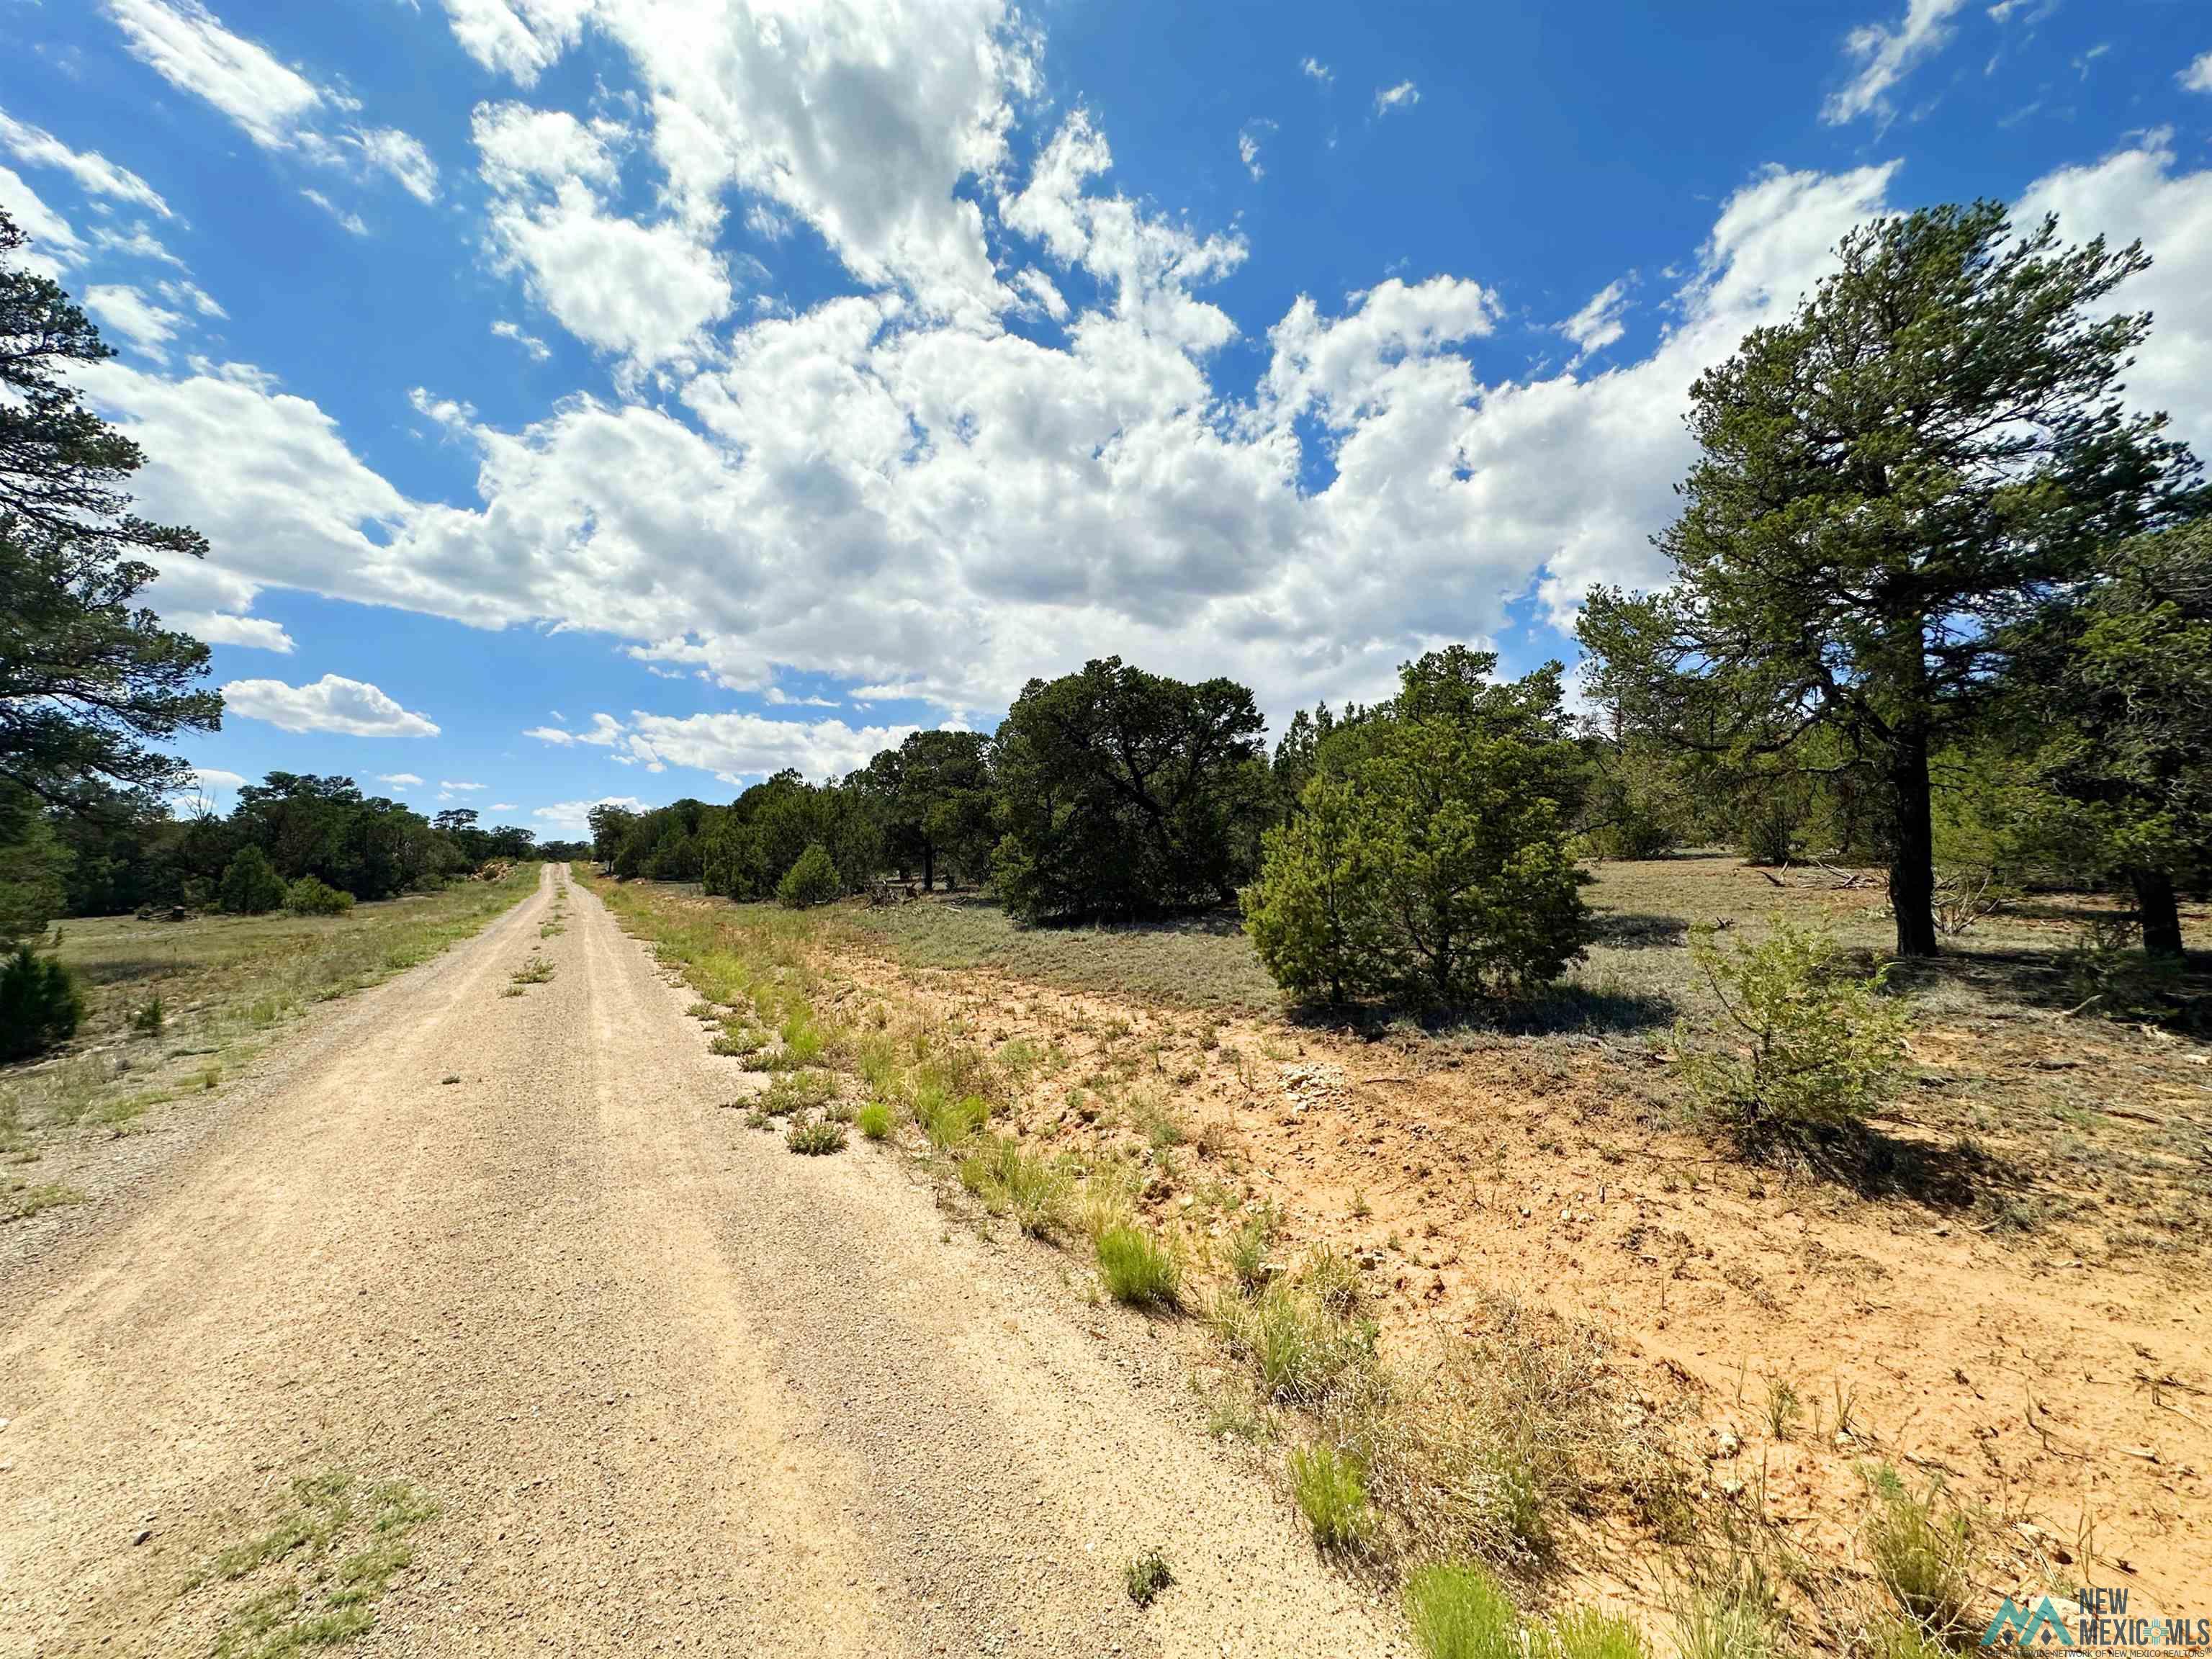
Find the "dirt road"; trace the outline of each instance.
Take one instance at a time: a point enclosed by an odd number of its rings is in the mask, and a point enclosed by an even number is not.
[[[263,1068],[228,1124],[86,1232],[0,1285],[0,1654],[207,1652],[226,1612],[222,1583],[183,1594],[218,1549],[249,1534],[297,1475],[325,1469],[412,1484],[437,1502],[361,1650],[375,1653],[1358,1655],[1393,1650],[1366,1603],[1318,1561],[1277,1500],[1192,1428],[1171,1345],[996,1259],[884,1153],[800,1159],[726,1109],[752,1082],[706,1048],[677,990],[586,890],[572,888],[565,932],[539,939],[557,877],[550,867],[537,895],[471,942],[325,1014]],[[1124,1593],[1123,1563],[1157,1546],[1178,1582],[1144,1611]],[[504,997],[512,971],[542,951],[555,977]]]

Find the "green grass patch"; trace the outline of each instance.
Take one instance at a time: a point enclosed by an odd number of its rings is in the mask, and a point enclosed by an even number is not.
[[[857,1127],[864,1138],[871,1141],[880,1142],[886,1140],[892,1133],[893,1119],[890,1108],[881,1103],[872,1103],[862,1107],[856,1115]]]
[[[207,1586],[236,1587],[247,1593],[229,1601],[220,1620],[213,1650],[217,1659],[276,1659],[353,1642],[374,1628],[379,1604],[396,1576],[413,1561],[411,1535],[438,1512],[435,1505],[408,1482],[385,1482],[363,1493],[351,1474],[331,1471],[294,1481],[284,1508],[256,1533],[220,1551],[187,1589],[187,1595]]]
[[[1179,1305],[1182,1291],[1182,1267],[1174,1251],[1150,1233],[1135,1225],[1110,1226],[1097,1237],[1095,1250],[1099,1275],[1109,1295],[1122,1304],[1170,1310]]]
[[[1408,1625],[1425,1659],[1521,1659],[1520,1620],[1512,1602],[1489,1572],[1472,1564],[1445,1562],[1422,1566],[1408,1580],[1404,1598]]]
[[[992,1214],[1011,1217],[1025,1234],[1048,1241],[1062,1237],[1073,1226],[1073,1182],[1065,1170],[1026,1151],[1011,1136],[988,1137],[961,1162],[958,1178]]]
[[[1376,1516],[1366,1489],[1364,1464],[1356,1455],[1329,1444],[1293,1449],[1288,1460],[1293,1494],[1299,1510],[1312,1529],[1316,1544],[1325,1551],[1345,1553],[1364,1553],[1376,1532]]]

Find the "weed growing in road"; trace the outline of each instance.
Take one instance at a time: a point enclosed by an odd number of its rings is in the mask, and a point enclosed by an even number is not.
[[[1298,1508],[1312,1528],[1316,1544],[1326,1552],[1351,1553],[1364,1552],[1376,1534],[1376,1515],[1368,1496],[1364,1464],[1354,1454],[1327,1444],[1292,1449],[1289,1462],[1293,1492]]]
[[[1149,1233],[1133,1224],[1110,1227],[1097,1237],[1095,1246],[1099,1273],[1108,1291],[1116,1300],[1127,1304],[1173,1310],[1180,1303],[1182,1283],[1181,1264],[1173,1251]]]
[[[732,1022],[710,1042],[710,1052],[723,1056],[747,1057],[759,1054],[768,1042],[764,1033]]]
[[[558,919],[551,919],[541,923],[538,932],[540,939],[547,939],[560,935],[565,932],[565,924]]]
[[[1405,1603],[1408,1624],[1425,1659],[1518,1659],[1521,1650],[1519,1619],[1512,1603],[1492,1577],[1478,1566],[1455,1561],[1426,1565],[1414,1573],[1406,1587]]]
[[[51,1208],[85,1202],[86,1194],[76,1188],[57,1182],[30,1183],[11,1181],[0,1192],[0,1223],[23,1219]]]
[[[534,955],[525,965],[511,975],[511,982],[517,986],[538,984],[550,981],[555,975],[555,966],[543,957]]]
[[[412,1558],[410,1534],[437,1514],[436,1506],[405,1481],[380,1484],[361,1503],[351,1475],[333,1471],[294,1481],[289,1504],[264,1531],[221,1552],[186,1593],[215,1582],[252,1584],[253,1593],[228,1610],[217,1629],[216,1659],[276,1659],[356,1639],[374,1628],[379,1601]]]
[[[890,1108],[880,1103],[872,1103],[860,1109],[856,1121],[860,1133],[868,1140],[878,1142],[886,1140],[891,1133],[893,1124]]]
[[[760,1109],[771,1116],[791,1115],[828,1103],[837,1093],[838,1081],[834,1074],[824,1072],[784,1073],[775,1077],[760,1099]]]
[[[793,1152],[808,1155],[821,1155],[842,1151],[848,1143],[844,1126],[825,1118],[800,1118],[793,1121],[787,1131],[787,1146]]]
[[[1125,1585],[1130,1600],[1140,1607],[1149,1607],[1162,1591],[1174,1584],[1174,1577],[1161,1552],[1154,1548],[1134,1557],[1125,1566]]]

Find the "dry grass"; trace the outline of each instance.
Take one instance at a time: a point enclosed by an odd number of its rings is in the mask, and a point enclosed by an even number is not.
[[[76,974],[88,998],[87,1017],[68,1053],[58,1059],[0,1070],[0,1149],[28,1156],[43,1135],[82,1125],[125,1129],[151,1105],[214,1089],[228,1063],[249,1054],[303,1011],[402,972],[474,933],[536,889],[539,866],[530,863],[497,883],[458,882],[435,892],[359,905],[340,917],[204,915],[178,923],[116,916],[60,923],[59,958]],[[156,1000],[163,1011],[158,1029],[144,1029],[143,1011]]]

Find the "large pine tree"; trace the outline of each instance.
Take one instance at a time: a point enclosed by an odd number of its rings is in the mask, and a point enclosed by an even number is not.
[[[62,288],[16,259],[26,237],[0,210],[0,818],[13,799],[18,824],[27,803],[68,809],[110,794],[85,786],[102,782],[143,799],[183,784],[190,771],[182,759],[159,748],[183,732],[211,730],[220,722],[220,694],[197,685],[208,671],[208,647],[184,633],[165,629],[137,597],[157,574],[146,555],[204,556],[205,540],[191,529],[155,525],[135,514],[122,483],[144,462],[139,447],[88,409],[70,372],[113,355]]]
[[[1759,329],[1693,386],[1688,424],[1702,452],[1683,486],[1680,516],[1657,540],[1677,573],[1672,591],[1640,600],[1612,590],[1594,593],[1580,630],[1602,695],[1680,744],[1713,750],[1788,755],[1817,726],[1835,732],[1847,763],[1869,769],[1884,785],[1898,952],[1935,955],[1929,759],[2005,680],[2021,623],[2066,596],[2110,544],[2198,510],[2197,463],[2164,433],[2165,416],[2132,412],[2119,401],[2120,379],[2151,319],[2107,307],[2115,289],[2149,263],[2139,246],[2062,246],[2053,219],[2016,239],[2000,204],[1936,208],[1859,227],[1839,246],[1838,268],[1785,325]]]

